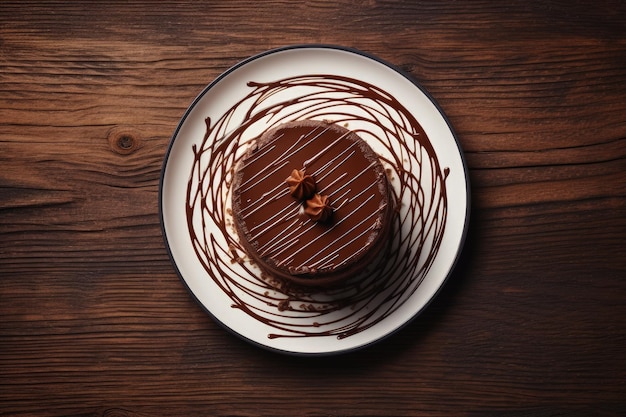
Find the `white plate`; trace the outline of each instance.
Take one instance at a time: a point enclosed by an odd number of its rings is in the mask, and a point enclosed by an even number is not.
[[[165,242],[178,273],[195,298],[219,323],[250,342],[284,353],[311,355],[340,353],[367,346],[397,331],[422,311],[438,292],[455,265],[463,243],[469,218],[469,186],[466,167],[461,149],[445,116],[425,90],[397,69],[375,57],[347,48],[319,45],[301,45],[272,50],[250,58],[231,68],[204,89],[187,110],[173,136],[164,162],[160,187],[160,213]],[[332,120],[358,132],[379,154],[391,177],[395,195],[401,202],[392,240],[392,254],[373,266],[373,270],[357,284],[331,291],[314,291],[304,294],[288,293],[268,282],[240,248],[229,211],[232,168],[253,139],[275,124],[303,118]]]

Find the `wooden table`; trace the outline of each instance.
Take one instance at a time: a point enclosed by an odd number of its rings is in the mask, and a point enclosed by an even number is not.
[[[274,2],[223,1],[167,3],[119,2],[46,4],[3,1],[0,7],[0,416],[375,416],[398,415],[445,416],[617,416],[626,413],[626,7],[625,2],[487,1],[478,2],[348,1]],[[235,63],[273,47],[303,43],[339,44],[373,54],[406,70],[435,97],[457,132],[467,160],[472,187],[472,214],[466,245],[457,268],[433,304],[407,327],[380,344],[346,355],[321,358],[300,358],[269,352],[242,341],[217,325],[187,292],[168,257],[159,224],[158,195],[160,172],[169,141],[186,108],[205,86]]]

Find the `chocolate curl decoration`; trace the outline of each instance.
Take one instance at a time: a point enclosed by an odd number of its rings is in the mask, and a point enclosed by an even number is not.
[[[306,205],[304,210],[307,215],[313,220],[317,222],[325,222],[329,221],[332,217],[333,209],[330,204],[329,198],[325,195],[315,194],[311,199],[306,200]]]
[[[295,198],[299,200],[305,200],[310,197],[314,195],[316,190],[316,186],[315,179],[310,175],[305,174],[304,171],[294,169],[291,174],[286,180],[286,182],[289,186],[290,194]]]

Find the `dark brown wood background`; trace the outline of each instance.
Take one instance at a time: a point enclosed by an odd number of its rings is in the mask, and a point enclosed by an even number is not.
[[[390,416],[619,416],[626,412],[626,4],[621,1],[364,1],[223,1],[197,2],[0,2],[0,416]],[[465,151],[472,183],[472,217],[466,247],[455,273],[429,309],[400,333],[371,348],[339,357],[307,359],[283,356],[251,346],[223,330],[194,302],[175,273],[164,247],[158,216],[159,174],[168,142],[187,106],[208,83],[236,62],[270,48],[299,43],[326,43],[350,46],[378,56],[406,70],[432,93],[448,116]]]

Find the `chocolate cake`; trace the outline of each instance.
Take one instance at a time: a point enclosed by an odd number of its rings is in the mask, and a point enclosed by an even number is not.
[[[247,152],[236,169],[233,184],[233,214],[240,241],[250,257],[268,274],[290,282],[308,286],[323,286],[336,285],[360,272],[386,247],[394,209],[391,191],[383,166],[371,147],[355,133],[336,124],[320,121],[306,120],[285,123],[265,132]]]

